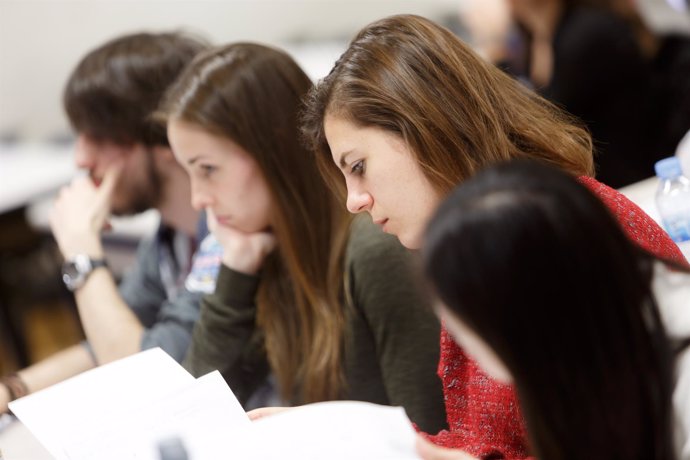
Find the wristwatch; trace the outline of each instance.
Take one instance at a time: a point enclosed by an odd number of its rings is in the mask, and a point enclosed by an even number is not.
[[[103,259],[93,259],[84,254],[79,254],[65,261],[62,266],[62,279],[65,285],[70,291],[74,291],[81,287],[86,281],[91,272],[97,268],[102,267],[107,267],[107,262]]]

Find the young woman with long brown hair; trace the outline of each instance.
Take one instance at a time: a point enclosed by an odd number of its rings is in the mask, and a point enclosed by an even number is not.
[[[436,373],[439,325],[432,312],[425,308],[426,298],[415,285],[406,250],[366,220],[352,219],[339,204],[318,171],[312,155],[300,144],[298,118],[301,102],[313,83],[287,54],[265,46],[244,43],[225,46],[199,56],[171,88],[161,111],[175,155],[191,176],[193,206],[208,211],[210,228],[224,249],[215,293],[205,298],[186,365],[196,376],[218,368],[243,404],[271,373],[276,377],[281,396],[289,404],[345,398],[404,406],[412,420],[431,431],[446,425],[441,385]]]
[[[424,18],[406,15],[389,17],[371,24],[358,33],[327,77],[310,92],[302,128],[323,174],[347,199],[347,208],[353,213],[367,213],[388,232],[396,235],[407,248],[419,248],[423,231],[436,207],[452,188],[485,167],[509,159],[528,158],[552,165],[576,177],[608,205],[632,241],[659,257],[686,263],[678,248],[655,222],[625,197],[593,179],[592,145],[589,135],[560,110],[479,57],[448,30]],[[441,362],[438,370],[443,380],[449,428],[433,439],[439,444],[464,449],[474,456],[485,458],[519,458],[529,455],[513,386],[491,380],[444,331],[441,340]]]

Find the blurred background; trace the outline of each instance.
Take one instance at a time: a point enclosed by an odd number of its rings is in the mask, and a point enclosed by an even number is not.
[[[438,21],[463,34],[459,14],[480,4],[483,0],[0,0],[0,140],[61,140],[70,134],[60,103],[61,91],[69,72],[87,51],[108,39],[121,34],[142,30],[184,29],[195,32],[216,43],[244,40],[258,41],[284,47],[290,50],[314,79],[323,76],[357,30],[373,20],[395,13],[416,13]],[[650,27],[656,30],[687,30],[690,26],[690,15],[681,11],[685,6],[684,0],[634,0]]]
[[[60,92],[69,72],[88,50],[114,36],[139,30],[183,29],[197,33],[217,44],[242,40],[258,41],[296,50],[295,55],[313,78],[323,76],[357,30],[373,20],[395,13],[414,13],[443,21],[453,16],[458,8],[458,0],[164,0],[0,0],[0,138],[62,138],[69,132],[60,104]]]
[[[314,80],[325,76],[352,36],[367,23],[391,14],[414,13],[442,23],[471,43],[477,39],[468,32],[466,18],[486,0],[0,0],[0,376],[82,339],[82,334],[71,299],[59,280],[59,259],[46,223],[52,194],[76,174],[71,157],[72,135],[62,110],[61,92],[69,73],[87,51],[115,36],[131,32],[182,29],[196,33],[216,44],[238,41],[257,41],[281,47],[290,52]],[[685,0],[634,0],[648,27],[656,31],[690,32],[690,14]],[[117,272],[125,271],[139,237],[155,227],[156,215],[148,215],[116,224],[114,232],[108,236],[109,259]]]
[[[181,29],[197,34],[216,44],[238,41],[257,41],[281,47],[289,51],[314,80],[324,76],[357,30],[373,20],[395,13],[416,13],[456,27],[458,2],[453,0],[164,0],[0,0],[0,376],[41,359],[84,338],[72,298],[59,281],[61,259],[49,230],[47,220],[54,193],[78,173],[73,165],[71,145],[73,138],[61,104],[62,90],[70,72],[87,52],[115,36],[138,31],[158,31]],[[150,212],[136,217],[115,220],[113,231],[105,236],[108,260],[116,275],[121,275],[133,260],[138,239],[156,228],[157,214]]]

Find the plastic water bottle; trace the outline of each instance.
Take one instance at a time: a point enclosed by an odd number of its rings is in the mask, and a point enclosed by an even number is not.
[[[686,258],[690,260],[690,180],[683,175],[680,162],[677,157],[671,157],[658,161],[655,165],[655,170],[660,182],[656,195],[656,203],[664,227],[670,236],[678,245]]]
[[[179,437],[171,437],[160,441],[158,445],[160,460],[188,460],[188,454],[182,441]]]
[[[690,131],[688,131],[679,144],[674,155],[680,159],[682,169],[686,177],[690,177]]]

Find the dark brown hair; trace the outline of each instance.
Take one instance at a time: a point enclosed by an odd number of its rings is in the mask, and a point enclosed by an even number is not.
[[[401,15],[386,18],[369,25],[359,32],[328,75],[310,92],[302,124],[303,137],[315,152],[322,171],[337,188],[342,188],[342,176],[333,163],[324,131],[324,120],[327,114],[342,117],[358,125],[379,128],[399,135],[407,143],[425,175],[436,188],[444,193],[485,166],[513,158],[530,158],[554,165],[575,175],[592,175],[594,171],[591,138],[571,117],[482,59],[448,30],[424,18],[411,15]]]
[[[63,104],[72,127],[77,131],[98,140],[106,140],[122,145],[141,143],[147,146],[168,145],[165,127],[151,120],[150,116],[157,108],[167,88],[200,51],[206,48],[206,43],[201,39],[178,32],[168,33],[139,33],[123,36],[110,41],[89,52],[80,62],[69,77],[63,95]]]
[[[341,302],[343,282],[343,259],[350,219],[328,188],[318,171],[312,156],[299,142],[298,115],[302,99],[311,87],[311,80],[285,52],[257,44],[239,43],[212,50],[199,56],[170,89],[161,111],[163,118],[196,124],[208,132],[232,140],[254,158],[266,179],[274,203],[273,230],[278,242],[277,249],[264,264],[257,302],[259,326],[263,329],[269,361],[278,378],[284,398],[308,402],[338,398],[343,385],[341,362],[344,323],[344,308]]]
[[[625,21],[631,29],[633,33],[642,54],[651,59],[657,51],[659,46],[659,39],[648,26],[640,14],[638,8],[632,0],[562,0],[565,8],[569,9],[582,7],[598,9],[610,12]]]

